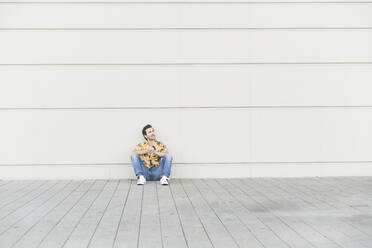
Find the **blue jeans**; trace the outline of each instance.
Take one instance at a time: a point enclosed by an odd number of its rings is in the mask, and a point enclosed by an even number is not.
[[[140,158],[140,155],[136,154],[132,154],[131,156],[131,160],[134,170],[135,173],[137,177],[141,175],[145,177],[147,181],[155,181],[160,180],[162,176],[170,177],[172,161],[172,157],[171,156],[167,154],[164,156],[162,158],[159,165],[156,167],[152,167],[149,171],[148,169]]]

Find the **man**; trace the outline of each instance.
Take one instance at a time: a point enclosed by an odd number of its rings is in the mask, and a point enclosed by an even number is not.
[[[168,181],[170,176],[172,160],[172,157],[168,153],[167,147],[162,143],[156,140],[155,132],[151,125],[146,125],[142,130],[142,134],[146,141],[141,143],[137,145],[132,154],[131,159],[134,170],[137,177],[137,185],[144,185],[146,182],[146,180],[152,181],[159,180],[162,185],[168,185]]]

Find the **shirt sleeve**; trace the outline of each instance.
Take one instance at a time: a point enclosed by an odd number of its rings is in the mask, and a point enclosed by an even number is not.
[[[141,147],[141,143],[139,144],[135,147],[136,152],[137,151],[139,151],[143,150],[142,145]]]
[[[161,147],[160,152],[168,152],[168,150],[166,146],[166,145],[161,143]]]

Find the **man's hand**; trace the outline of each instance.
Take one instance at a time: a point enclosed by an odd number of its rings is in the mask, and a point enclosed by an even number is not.
[[[148,148],[143,150],[137,151],[135,152],[138,154],[154,154],[160,157],[162,157],[166,154],[168,153],[166,152],[160,152],[156,151],[153,147],[148,147]]]
[[[163,157],[166,153],[156,151],[153,147],[148,147],[146,151],[150,154],[154,154],[160,157]]]
[[[146,149],[138,150],[134,150],[134,152],[140,155],[147,154],[151,154],[157,152],[152,148],[154,147],[149,147]]]
[[[146,150],[146,152],[151,154],[155,153],[156,155],[156,152],[153,147],[148,147]]]

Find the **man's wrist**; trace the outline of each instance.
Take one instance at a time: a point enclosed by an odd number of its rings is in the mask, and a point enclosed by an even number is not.
[[[162,152],[158,152],[157,155],[161,157],[162,157],[166,154]]]

